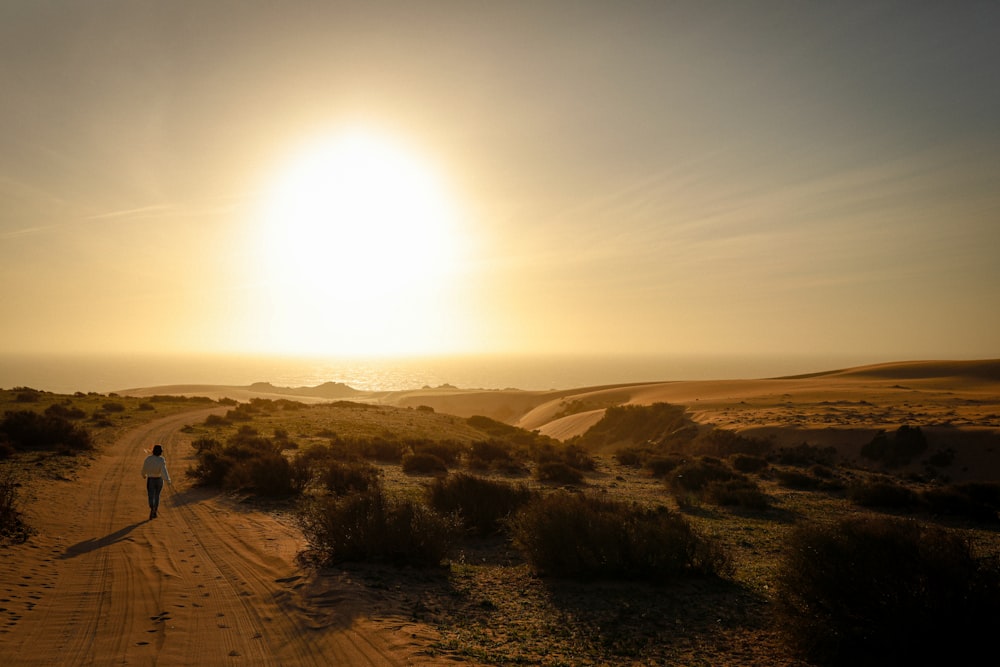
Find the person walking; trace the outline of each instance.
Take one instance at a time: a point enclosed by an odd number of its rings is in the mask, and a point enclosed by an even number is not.
[[[168,484],[172,485],[165,460],[162,456],[162,449],[161,445],[154,445],[151,456],[147,456],[143,463],[142,474],[146,481],[150,511],[150,519],[156,519],[160,496],[163,487],[164,479]]]

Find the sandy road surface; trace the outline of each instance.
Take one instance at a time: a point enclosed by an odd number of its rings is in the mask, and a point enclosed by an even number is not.
[[[202,490],[189,488],[182,471],[188,466],[181,452],[179,428],[204,417],[207,412],[176,415],[145,424],[125,434],[70,481],[49,481],[38,484],[28,514],[39,533],[26,544],[0,549],[0,665],[392,665],[409,663],[346,608],[315,614],[299,595],[308,577],[292,563],[300,539],[288,528],[266,515],[241,508]],[[173,493],[166,488],[159,519],[148,520],[144,482],[139,472],[145,449],[162,442],[175,483]],[[69,457],[66,466],[79,465]]]

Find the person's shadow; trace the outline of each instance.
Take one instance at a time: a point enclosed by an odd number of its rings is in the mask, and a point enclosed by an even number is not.
[[[104,547],[109,546],[122,540],[127,536],[136,528],[144,522],[137,522],[120,529],[101,538],[94,538],[88,539],[68,547],[64,553],[59,557],[62,559],[67,559],[82,555]]]

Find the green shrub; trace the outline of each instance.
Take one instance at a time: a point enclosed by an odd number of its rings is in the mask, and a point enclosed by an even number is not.
[[[382,562],[402,565],[437,566],[450,552],[458,527],[457,520],[439,515],[425,505],[412,500],[393,500],[388,498],[380,485],[375,485],[368,490],[337,498],[333,497],[318,498],[304,504],[296,515],[310,549],[317,560],[325,565],[347,562]]]
[[[514,485],[505,482],[490,480],[462,473],[458,473],[445,478],[436,480],[427,490],[429,504],[443,515],[458,515],[464,527],[472,532],[483,535],[496,533],[500,530],[504,521],[532,498],[533,494],[525,485]]]
[[[974,555],[968,542],[956,534],[897,519],[852,519],[829,525],[800,526],[790,537],[776,577],[776,605],[778,625],[789,643],[807,659],[821,665],[944,664],[978,664],[994,650],[993,632],[1000,619],[1000,570],[996,558],[982,561]]]
[[[117,413],[124,412],[126,409],[125,405],[119,402],[107,402],[102,405],[103,410],[109,413]]]
[[[525,553],[532,566],[542,575],[582,579],[627,579],[649,581],[661,581],[687,574],[714,574],[725,570],[727,562],[721,551],[712,543],[699,536],[681,516],[664,508],[649,509],[588,495],[558,492],[530,503],[513,519],[512,528],[515,542]]]

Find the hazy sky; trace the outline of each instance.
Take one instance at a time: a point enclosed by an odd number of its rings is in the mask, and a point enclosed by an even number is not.
[[[886,359],[1000,357],[1000,2],[582,2],[284,2],[0,0],[0,349],[7,352],[261,351],[274,353],[597,352],[883,355]]]

